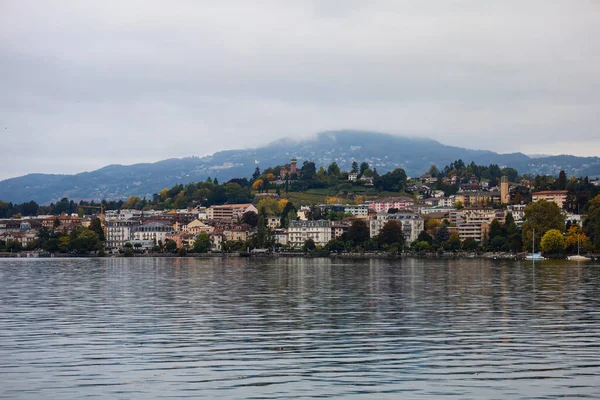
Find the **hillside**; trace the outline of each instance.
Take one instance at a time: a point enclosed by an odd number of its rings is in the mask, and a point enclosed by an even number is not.
[[[319,165],[327,165],[334,161],[347,170],[354,159],[359,162],[367,161],[381,173],[397,168],[404,168],[409,176],[419,175],[427,170],[433,164],[442,166],[458,159],[479,164],[495,164],[514,167],[522,173],[556,174],[563,168],[568,176],[576,175],[600,176],[600,157],[590,157],[560,156],[533,158],[521,153],[503,154],[482,150],[474,150],[444,145],[434,140],[414,138],[378,133],[346,130],[320,133],[315,138],[297,141],[288,139],[282,139],[260,148],[222,151],[206,157],[192,157],[165,160],[154,163],[127,165],[110,165],[94,171],[68,175],[34,174],[0,181],[0,199],[4,201],[21,202],[32,200],[44,205],[64,197],[72,199],[115,199],[135,195],[150,197],[162,189],[178,183],[198,182],[212,176],[224,181],[236,177],[249,177],[258,164],[261,168],[286,163],[292,157],[297,157],[299,165],[305,160],[315,161]]]

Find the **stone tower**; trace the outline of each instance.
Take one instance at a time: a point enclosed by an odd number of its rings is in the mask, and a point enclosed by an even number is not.
[[[296,158],[292,158],[290,161],[290,175],[293,175],[297,173],[297,168],[296,170],[297,165],[297,161]]]
[[[507,204],[510,202],[509,189],[508,179],[507,176],[502,176],[501,179],[500,191],[501,203],[503,204]]]

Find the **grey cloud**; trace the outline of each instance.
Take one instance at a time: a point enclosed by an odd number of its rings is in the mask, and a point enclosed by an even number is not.
[[[0,4],[0,74],[2,81],[0,120],[10,128],[12,139],[0,133],[16,152],[4,154],[8,164],[15,166],[0,172],[0,179],[27,172],[73,172],[92,169],[111,163],[128,163],[210,153],[223,149],[259,145],[283,136],[307,136],[318,131],[342,128],[366,129],[430,137],[449,144],[507,152],[518,151],[591,155],[600,153],[596,129],[600,120],[598,93],[600,89],[600,9],[596,1],[399,1],[211,2],[179,1],[168,4],[162,1],[46,2],[15,0]]]

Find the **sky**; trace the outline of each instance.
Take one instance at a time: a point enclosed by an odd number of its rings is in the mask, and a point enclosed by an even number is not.
[[[128,0],[76,1],[0,0],[0,180],[33,172],[75,173],[108,165],[156,161],[170,157],[201,156],[225,149],[257,147],[282,137],[304,138],[329,129],[360,129],[436,139],[445,144],[495,151],[600,156],[600,2],[596,0],[384,0],[246,1]]]

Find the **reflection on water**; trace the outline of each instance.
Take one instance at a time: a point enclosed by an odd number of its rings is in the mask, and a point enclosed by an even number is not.
[[[76,399],[87,397],[135,399],[162,398],[259,398],[263,399],[328,397],[397,398],[507,398],[600,397],[600,264],[537,263],[473,260],[366,260],[356,261],[296,259],[269,260],[131,259],[24,260],[0,260],[0,399]]]

